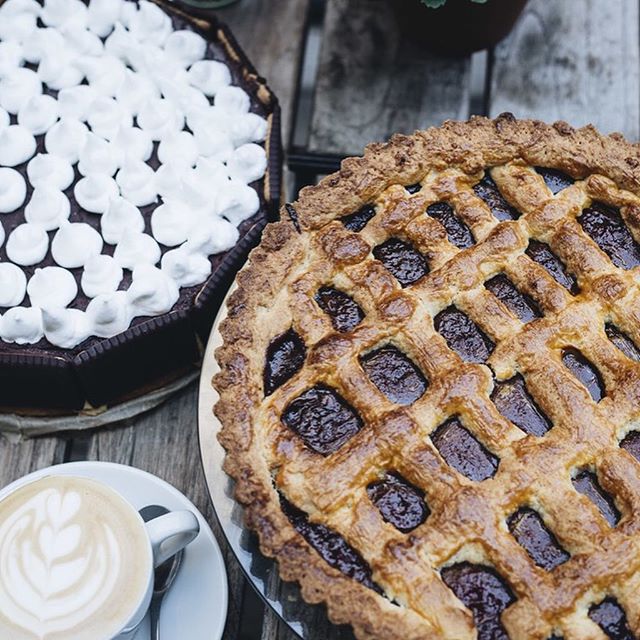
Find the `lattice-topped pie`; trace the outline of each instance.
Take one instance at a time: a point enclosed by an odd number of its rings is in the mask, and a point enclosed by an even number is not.
[[[263,552],[277,559],[283,579],[300,581],[305,600],[326,603],[333,622],[351,624],[360,639],[628,639],[640,637],[640,150],[616,135],[605,137],[591,129],[516,120],[506,113],[495,120],[476,118],[369,146],[363,158],[345,160],[340,172],[305,190],[268,229],[239,278],[222,329],[224,344],[216,354],[222,370],[213,382],[222,395],[215,410],[223,425],[219,439],[227,450],[226,469],[236,481],[237,499],[246,506],[247,524],[258,532]]]

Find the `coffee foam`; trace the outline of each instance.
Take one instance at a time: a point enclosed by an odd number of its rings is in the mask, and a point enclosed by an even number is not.
[[[151,565],[151,556],[145,532],[137,515],[117,493],[90,479],[65,476],[49,476],[21,487],[0,502],[0,637],[22,640],[109,640],[124,627],[140,605],[146,593]]]

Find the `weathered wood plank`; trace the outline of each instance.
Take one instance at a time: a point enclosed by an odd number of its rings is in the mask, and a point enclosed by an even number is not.
[[[545,0],[531,0],[508,39],[496,47],[491,85],[490,112],[493,116],[509,110],[519,117],[533,117],[548,121],[565,120],[576,126],[592,123],[604,132],[620,131],[633,140],[638,139],[640,122],[640,67],[638,2],[625,0],[576,0],[572,2],[549,2]]]
[[[395,132],[411,133],[416,129],[438,124],[446,118],[467,118],[469,106],[469,58],[443,58],[430,53],[403,36],[398,28],[391,3],[386,0],[329,0],[325,20],[309,146],[314,151],[341,154],[359,154],[368,142],[385,140]]]
[[[167,481],[188,496],[203,514],[211,526],[223,552],[227,569],[229,586],[229,609],[224,638],[230,640],[237,638],[242,604],[244,577],[233,555],[227,547],[224,537],[217,524],[207,491],[200,462],[196,420],[197,410],[197,386],[193,384],[158,408],[122,426],[95,432],[90,438],[87,459],[116,462],[131,465],[147,471]]]
[[[259,73],[266,78],[269,85],[280,100],[283,116],[283,140],[287,141],[292,113],[293,101],[303,49],[303,38],[309,0],[299,0],[275,1],[271,0],[242,0],[241,2],[219,11],[217,15],[231,27],[238,41],[256,67]]]
[[[59,438],[51,437],[36,438],[13,443],[0,435],[0,487],[3,487],[22,476],[39,469],[63,462],[65,447],[65,441]]]

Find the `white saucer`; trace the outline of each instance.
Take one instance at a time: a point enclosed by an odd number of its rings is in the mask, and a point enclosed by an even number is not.
[[[150,504],[159,504],[171,510],[188,509],[196,514],[200,522],[200,534],[185,550],[184,561],[176,580],[163,602],[160,621],[162,640],[219,640],[222,636],[226,619],[228,598],[227,579],[224,561],[213,533],[202,515],[190,501],[176,489],[164,481],[142,470],[114,463],[100,462],[75,462],[48,467],[21,478],[0,491],[0,499],[8,492],[27,482],[52,473],[90,477],[105,483],[118,491],[137,509]],[[135,640],[146,640],[151,636],[147,619],[136,634]]]

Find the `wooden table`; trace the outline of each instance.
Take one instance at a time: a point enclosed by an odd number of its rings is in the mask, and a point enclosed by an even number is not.
[[[258,69],[267,79],[283,104],[286,141],[296,123],[292,163],[298,172],[287,172],[287,198],[292,198],[295,185],[314,180],[317,166],[328,166],[342,155],[359,153],[367,142],[384,139],[397,130],[407,132],[452,118],[465,118],[472,113],[495,115],[507,110],[521,117],[534,117],[550,121],[562,118],[577,126],[591,122],[605,132],[619,131],[637,141],[640,127],[639,0],[575,0],[571,2],[531,0],[513,33],[494,50],[463,59],[446,59],[427,53],[401,36],[395,26],[388,0],[243,0],[219,15],[228,22]],[[225,640],[260,638],[267,640],[292,638],[271,612],[264,612],[226,549],[210,506],[199,460],[196,418],[196,388],[194,384],[149,414],[111,428],[80,436],[44,437],[15,444],[0,440],[0,487],[35,469],[61,462],[82,459],[113,461],[140,467],[167,480],[192,499],[211,523],[226,555],[230,590],[230,605]],[[348,638],[351,633],[328,625],[318,613],[317,638]],[[273,589],[292,588],[275,584]],[[295,119],[292,106],[299,106]]]

